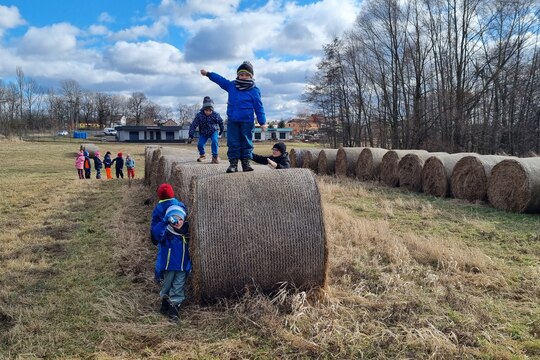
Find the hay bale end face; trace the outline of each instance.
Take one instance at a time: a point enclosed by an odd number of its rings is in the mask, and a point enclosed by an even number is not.
[[[291,167],[296,168],[301,168],[303,167],[304,159],[304,155],[308,149],[298,148],[292,148],[289,153],[290,157],[290,159]]]
[[[303,153],[303,168],[310,169],[315,172],[319,171],[318,170],[318,159],[320,152],[323,149],[306,149]]]
[[[362,147],[340,147],[337,152],[336,156],[335,165],[335,172],[336,176],[341,177],[356,177],[356,165],[360,154],[364,148]]]
[[[227,297],[243,291],[246,287],[254,286],[266,293],[273,291],[281,283],[286,282],[300,289],[309,289],[315,287],[324,287],[326,279],[327,249],[320,194],[313,173],[306,169],[291,169],[283,171],[258,172],[201,176],[194,179],[190,250],[193,260],[193,281],[197,301],[212,302],[221,297]]]
[[[320,151],[318,158],[318,164],[317,166],[319,175],[335,175],[335,170],[336,158],[338,150],[336,149],[324,149]]]
[[[410,154],[416,154],[427,153],[427,151],[421,150],[388,150],[384,155],[382,159],[381,165],[380,178],[382,183],[388,186],[395,187],[399,186],[399,173],[398,168],[399,162],[405,155]]]
[[[360,154],[357,161],[356,168],[356,176],[359,180],[364,181],[368,181],[372,180],[379,181],[380,179],[380,170],[383,156],[389,151],[387,149],[377,148],[364,148]]]
[[[491,173],[491,169],[499,162],[508,159],[512,159],[510,157],[491,155],[475,155],[462,157],[454,167],[451,177],[451,190],[454,197],[470,201],[482,201],[487,199],[487,192],[488,180]]]
[[[488,198],[490,203],[496,208],[515,212],[540,213],[540,158],[535,157],[530,158],[510,159],[504,160],[494,166],[488,184]]]
[[[451,175],[456,163],[465,156],[472,156],[472,153],[455,153],[457,154],[452,154],[437,156],[430,156],[425,162],[422,171],[422,189],[424,193],[439,197],[446,197],[451,196]]]
[[[150,185],[151,179],[150,181],[150,176],[152,169],[153,163],[152,163],[154,151],[158,149],[160,147],[156,145],[147,145],[145,148],[145,170],[144,174],[145,174],[143,183],[147,186]]]
[[[419,192],[422,190],[422,171],[425,160],[431,156],[440,156],[449,155],[446,153],[409,153],[400,160],[398,164],[399,186],[410,191]]]

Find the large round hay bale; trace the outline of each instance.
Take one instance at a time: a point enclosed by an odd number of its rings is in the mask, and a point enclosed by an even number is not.
[[[356,176],[359,180],[363,181],[367,181],[371,180],[380,181],[380,168],[382,161],[383,156],[389,151],[387,149],[377,148],[364,148],[360,154],[357,161],[356,168]]]
[[[150,185],[151,180],[150,179],[150,174],[151,174],[153,154],[155,150],[156,150],[160,147],[156,145],[149,145],[145,146],[145,171],[144,182],[143,182],[146,186]]]
[[[95,154],[95,152],[99,151],[99,149],[97,145],[89,143],[85,144],[81,144],[81,146],[84,150],[88,151],[90,157],[93,158]]]
[[[335,168],[335,172],[336,176],[341,177],[356,177],[356,166],[358,158],[364,147],[340,147],[337,152],[336,157]]]
[[[172,169],[171,163],[166,163],[163,161],[160,166],[160,158],[166,155],[168,159],[174,159],[175,163],[196,161],[197,156],[195,152],[188,150],[173,148],[162,147],[154,150],[152,157],[152,167],[150,173],[150,187],[153,193],[163,181],[165,176],[170,176],[170,172]]]
[[[287,171],[257,172],[200,176],[194,179],[190,250],[193,261],[193,285],[196,301],[213,301],[218,298],[230,296],[240,292],[247,287],[256,287],[267,294],[285,282],[299,289],[307,289],[326,286],[327,248],[320,193],[313,173],[306,169],[291,169]]]
[[[381,162],[380,179],[382,183],[388,186],[395,187],[399,186],[399,173],[398,168],[399,162],[405,155],[410,154],[416,154],[427,153],[427,151],[421,150],[388,150],[384,155]]]
[[[422,188],[422,171],[425,161],[431,156],[441,156],[448,155],[448,153],[443,152],[439,153],[423,153],[413,154],[413,153],[405,155],[398,163],[399,186],[410,191],[421,192]]]
[[[289,153],[290,159],[291,167],[296,168],[303,168],[304,166],[304,155],[309,151],[315,150],[316,149],[308,148],[292,148]]]
[[[466,156],[475,155],[471,153],[457,153],[438,156],[430,156],[424,163],[422,171],[422,189],[424,193],[439,197],[444,197],[451,196],[451,175],[455,165],[459,160]]]
[[[451,190],[454,197],[471,201],[477,201],[486,200],[487,196],[487,189],[488,181],[492,168],[501,161],[511,158],[506,156],[488,155],[474,155],[461,158],[455,165],[451,177]]]
[[[312,171],[317,172],[318,172],[318,159],[320,152],[323,149],[306,149],[303,153],[303,168],[311,169]]]
[[[335,175],[335,170],[336,158],[338,150],[336,149],[324,149],[320,151],[318,158],[318,164],[317,166],[318,170],[318,174],[323,175]]]
[[[540,213],[540,157],[530,157],[532,158],[509,159],[503,160],[493,167],[488,183],[488,198],[490,203],[496,208],[515,212]]]

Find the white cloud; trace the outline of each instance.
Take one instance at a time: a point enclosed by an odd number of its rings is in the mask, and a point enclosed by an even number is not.
[[[107,13],[108,12],[102,12],[98,17],[98,21],[102,23],[113,23],[115,20],[115,18]]]
[[[60,23],[40,28],[30,27],[21,40],[19,48],[19,53],[26,55],[31,54],[45,56],[57,57],[75,50],[77,45],[77,40],[76,36],[80,33],[79,29],[67,23]]]
[[[152,24],[150,26],[146,25],[140,25],[125,29],[119,31],[110,37],[114,40],[135,40],[141,38],[158,38],[164,35],[168,32],[168,18],[162,17]]]
[[[92,25],[88,28],[88,32],[92,35],[104,36],[107,35],[111,34],[110,30],[105,26],[103,25]]]
[[[2,36],[5,30],[17,27],[18,26],[26,24],[26,22],[21,16],[17,7],[13,6],[8,7],[6,6],[0,5],[0,36]]]

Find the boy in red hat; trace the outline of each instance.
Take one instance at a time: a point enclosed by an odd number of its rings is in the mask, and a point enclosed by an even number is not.
[[[122,179],[124,178],[123,169],[124,165],[124,161],[122,152],[119,152],[116,158],[112,160],[111,165],[114,163],[115,163],[116,177],[117,179],[121,177]]]

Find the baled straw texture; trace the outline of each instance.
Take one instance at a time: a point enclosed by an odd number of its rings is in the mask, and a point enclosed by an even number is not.
[[[254,286],[266,293],[273,291],[283,281],[301,289],[326,286],[327,248],[320,193],[313,173],[306,169],[289,169],[284,171],[257,172],[201,176],[194,179],[190,250],[193,258],[193,283],[197,301],[211,301],[240,292],[246,287]]]
[[[511,157],[491,155],[473,155],[464,157],[458,161],[454,167],[451,177],[451,189],[452,193],[455,198],[464,199],[470,201],[479,201],[486,200],[487,196],[487,192],[488,180],[490,176],[492,168],[498,163],[503,160],[510,159]]]
[[[451,175],[455,165],[459,160],[466,156],[475,155],[471,153],[454,153],[456,154],[451,154],[439,156],[430,156],[424,163],[422,171],[422,189],[424,193],[439,197],[446,197],[451,196]]]
[[[398,164],[399,186],[410,191],[421,192],[422,188],[422,170],[424,165],[424,161],[431,156],[443,156],[449,154],[441,152],[442,153],[430,153],[408,154],[401,159]]]
[[[488,198],[490,203],[496,208],[515,212],[540,213],[540,157],[532,157],[530,158],[510,159],[504,160],[493,167],[490,178],[488,182]]]
[[[372,180],[379,181],[380,179],[380,170],[383,156],[389,151],[387,149],[377,148],[364,148],[360,154],[357,161],[356,168],[356,176],[359,180],[364,181],[368,181]]]
[[[322,149],[305,149],[303,153],[303,168],[311,169],[312,171],[317,172],[318,172],[318,158],[320,153]]]
[[[144,175],[145,173],[143,184],[147,186],[150,185],[150,177],[152,166],[153,152],[159,148],[159,146],[155,145],[149,145],[145,146],[145,170]]]
[[[336,149],[324,149],[320,151],[318,158],[318,174],[323,175],[335,175],[335,170],[336,158],[338,150]]]
[[[382,183],[388,186],[395,187],[399,186],[399,175],[398,168],[399,162],[405,155],[410,154],[414,154],[427,153],[427,151],[421,150],[389,150],[383,156],[381,164],[380,179]]]
[[[88,144],[81,144],[82,147],[87,151],[88,151],[90,157],[93,158],[95,154],[96,151],[100,151],[99,150],[97,145],[90,143],[86,143]]]
[[[341,177],[356,177],[356,165],[360,154],[365,147],[340,147],[337,152],[336,159],[335,168],[335,172],[336,176]]]
[[[162,156],[167,154],[167,156],[171,155],[175,156],[173,160],[177,163],[183,162],[196,161],[197,155],[194,151],[173,148],[162,147],[154,150],[152,157],[152,165],[150,173],[150,188],[154,194],[160,184],[161,184],[164,177],[164,173],[166,169],[172,170],[172,164],[165,164],[164,162],[160,165],[159,163]]]
[[[304,155],[305,155],[307,151],[315,150],[316,149],[302,148],[292,148],[289,153],[290,157],[291,167],[296,168],[303,168],[304,166]]]

